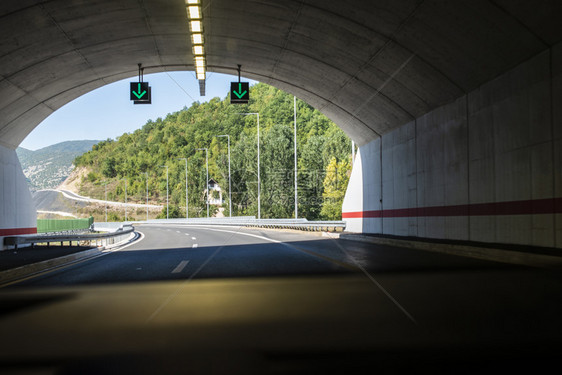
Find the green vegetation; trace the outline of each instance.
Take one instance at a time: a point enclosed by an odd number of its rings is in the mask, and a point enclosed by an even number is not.
[[[124,201],[126,178],[128,200],[142,203],[146,198],[146,174],[151,202],[166,203],[166,171],[163,165],[169,166],[170,217],[183,217],[185,213],[185,162],[177,158],[188,158],[189,217],[206,216],[205,185],[205,151],[196,151],[197,148],[209,148],[209,178],[214,178],[223,189],[225,216],[228,216],[228,166],[227,139],[215,136],[228,134],[231,140],[232,216],[257,215],[257,116],[239,113],[260,113],[261,218],[289,218],[294,216],[293,101],[293,96],[261,82],[251,87],[251,99],[248,105],[231,105],[228,97],[223,100],[215,98],[205,103],[195,103],[190,107],[146,123],[143,127],[132,133],[126,133],[115,140],[108,139],[93,146],[92,150],[75,159],[75,166],[87,168],[88,172],[81,185],[81,192],[100,199],[104,196],[104,182],[108,181],[108,199]],[[350,172],[351,141],[334,123],[302,101],[298,101],[297,117],[299,216],[314,220],[323,219],[328,220],[341,219],[341,206]],[[167,215],[164,207],[161,217]],[[212,206],[212,214],[218,209]]]

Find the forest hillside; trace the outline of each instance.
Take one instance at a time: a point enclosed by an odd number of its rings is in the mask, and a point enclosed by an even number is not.
[[[166,205],[167,184],[166,169],[168,173],[169,217],[185,217],[185,161],[180,158],[187,158],[189,217],[203,217],[207,216],[206,193],[206,151],[201,149],[207,148],[209,177],[219,184],[223,192],[222,214],[229,216],[228,145],[226,134],[230,136],[232,216],[257,215],[257,116],[241,113],[259,113],[261,204],[261,218],[294,218],[294,193],[293,96],[263,83],[251,86],[251,101],[244,105],[230,105],[230,97],[213,99],[204,103],[195,102],[190,107],[151,121],[132,133],[126,133],[114,140],[108,139],[93,146],[92,150],[76,158],[73,164],[88,171],[80,184],[80,194],[103,200],[106,183],[109,200],[124,201],[126,186],[127,202],[146,202],[147,181],[149,200],[153,203]],[[351,170],[351,141],[336,125],[319,112],[297,99],[298,199],[298,216],[313,220],[341,220],[341,206]],[[217,213],[221,207],[212,205],[211,216]],[[159,216],[166,217],[166,207]]]

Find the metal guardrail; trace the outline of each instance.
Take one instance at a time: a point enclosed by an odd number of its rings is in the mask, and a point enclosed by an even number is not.
[[[346,221],[309,221],[306,219],[257,219],[254,217],[238,217],[236,218],[203,218],[181,219],[163,219],[133,222],[136,224],[172,224],[195,225],[211,225],[215,226],[226,225],[240,226],[260,228],[279,229],[288,229],[308,231],[343,232],[346,226]]]
[[[33,234],[4,237],[4,244],[13,246],[17,249],[18,245],[27,244],[31,244],[31,246],[41,243],[47,243],[48,247],[52,243],[60,242],[62,247],[65,242],[69,242],[69,246],[74,242],[87,242],[91,245],[92,241],[95,241],[96,246],[106,246],[120,241],[123,236],[128,235],[134,231],[134,227],[131,225],[124,225],[112,232],[100,233],[76,234],[72,233],[62,234]]]
[[[254,223],[249,223],[245,226],[252,227],[256,227],[276,229],[289,229],[305,231],[312,231],[335,232],[343,232],[346,226],[346,222],[342,221],[313,221],[293,222],[273,221],[271,222],[262,220],[258,220]]]

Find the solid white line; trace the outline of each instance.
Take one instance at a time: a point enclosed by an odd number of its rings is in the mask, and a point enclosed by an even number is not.
[[[276,243],[284,243],[281,241],[276,240],[269,238],[253,234],[236,231],[221,230],[217,229],[207,228],[207,230],[214,231],[229,233],[231,233],[239,235],[243,235],[253,237],[271,242]]]
[[[186,266],[189,262],[189,260],[185,260],[187,261],[181,261],[178,265],[172,272],[173,273],[180,273]]]

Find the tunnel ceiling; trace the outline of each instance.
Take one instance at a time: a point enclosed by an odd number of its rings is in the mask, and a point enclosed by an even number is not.
[[[295,95],[325,113],[361,145],[437,107],[453,100],[560,41],[562,36],[562,2],[531,0],[423,0],[202,0],[208,68],[210,72],[235,74],[237,65],[241,63],[244,76],[273,85]],[[178,70],[194,70],[184,0],[1,0],[0,8],[0,144],[13,149],[48,115],[73,99],[98,87],[137,74],[137,62],[149,68],[144,73]]]

